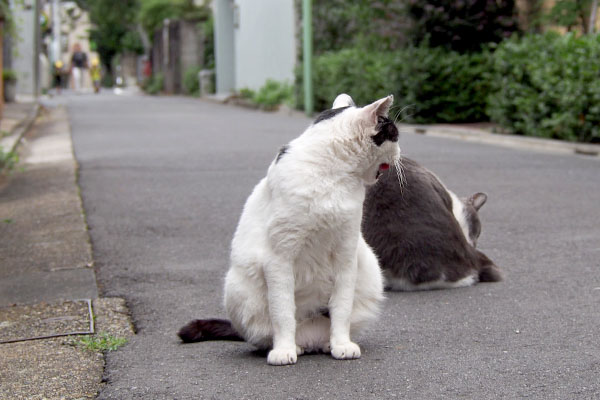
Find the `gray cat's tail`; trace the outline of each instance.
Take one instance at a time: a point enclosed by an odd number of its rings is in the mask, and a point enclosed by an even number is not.
[[[186,343],[216,340],[245,341],[232,326],[230,320],[216,319],[206,319],[202,320],[194,320],[185,325],[179,330],[178,335],[183,342]]]
[[[502,280],[502,275],[499,268],[483,253],[477,250],[478,260],[480,268],[479,271],[479,282],[497,282]]]

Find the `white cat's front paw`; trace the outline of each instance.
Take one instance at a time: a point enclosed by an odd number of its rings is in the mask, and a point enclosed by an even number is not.
[[[331,354],[334,358],[343,360],[350,359],[356,359],[360,358],[361,354],[360,348],[356,343],[350,342],[345,342],[347,343],[338,344],[334,346],[331,346]]]
[[[288,348],[289,347],[281,347],[272,349],[268,354],[267,361],[269,365],[289,365],[297,363],[297,350],[296,346]]]

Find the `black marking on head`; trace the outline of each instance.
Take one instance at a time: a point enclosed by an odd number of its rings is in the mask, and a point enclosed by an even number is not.
[[[350,107],[351,106],[345,106],[347,107],[342,107],[333,109],[329,109],[324,111],[319,114],[314,122],[314,124],[316,124],[322,121],[333,118],[334,117]]]
[[[279,162],[279,161],[284,154],[286,154],[289,148],[289,145],[285,144],[287,145],[282,146],[279,151],[276,158],[275,163]]]
[[[371,137],[377,146],[381,146],[385,141],[397,142],[399,137],[398,131],[393,121],[388,118],[382,116],[378,116],[378,123],[376,127],[377,134]]]

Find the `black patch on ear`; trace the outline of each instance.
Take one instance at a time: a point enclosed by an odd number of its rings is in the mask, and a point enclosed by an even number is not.
[[[289,145],[285,144],[287,145],[282,146],[279,151],[276,158],[275,163],[277,163],[281,158],[284,154],[286,154],[289,148]]]
[[[378,119],[378,123],[376,127],[377,134],[371,137],[377,146],[380,146],[386,141],[398,142],[399,134],[397,128],[394,123],[391,119],[385,117],[379,116]]]
[[[345,106],[347,107],[342,107],[333,109],[329,109],[322,112],[318,115],[314,122],[314,124],[316,124],[322,121],[333,118],[334,117],[345,110],[351,106]]]

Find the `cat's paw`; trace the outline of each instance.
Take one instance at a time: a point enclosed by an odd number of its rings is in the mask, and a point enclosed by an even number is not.
[[[298,345],[296,345],[296,354],[299,356],[304,354],[305,353],[305,349],[302,347]]]
[[[360,348],[356,343],[350,342],[345,342],[347,343],[338,344],[334,346],[331,346],[331,354],[334,358],[343,360],[350,359],[356,359],[360,358],[361,354]]]
[[[269,365],[289,365],[297,363],[298,349],[295,345],[294,347],[287,348],[289,347],[281,347],[272,349],[268,354],[267,361]]]

